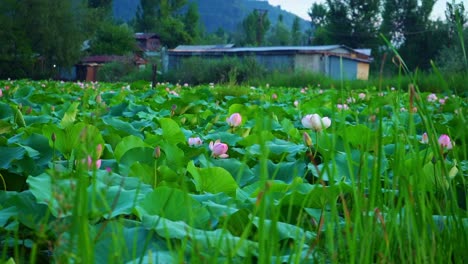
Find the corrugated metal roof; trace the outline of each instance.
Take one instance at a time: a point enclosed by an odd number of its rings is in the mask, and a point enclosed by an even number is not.
[[[218,45],[180,45],[176,47],[173,51],[195,52],[201,51],[216,50],[221,50],[232,49],[234,46],[234,44],[220,44]]]
[[[344,47],[340,45],[326,45],[322,46],[281,46],[259,47],[249,47],[235,48],[231,50],[234,51],[242,52],[246,51],[259,52],[266,51],[264,52],[273,51],[327,51],[339,48],[340,48]]]
[[[371,56],[371,49],[354,49],[355,51],[368,56]]]
[[[234,47],[234,44],[223,44],[221,45],[180,45],[170,51],[179,52],[189,52],[212,51],[240,52],[257,52],[280,51],[326,51],[341,48],[350,49],[342,45],[333,45],[311,46],[277,46],[255,47]]]
[[[310,46],[277,46],[255,47],[236,47],[232,44],[228,44],[226,45],[181,45],[169,51],[169,55],[179,55],[183,56],[200,55],[219,56],[223,54],[243,54],[248,53],[281,55],[295,53],[326,53],[333,56],[345,56],[351,59],[366,62],[370,62],[372,59],[370,55],[370,49],[362,49],[356,50],[344,45],[332,45]]]

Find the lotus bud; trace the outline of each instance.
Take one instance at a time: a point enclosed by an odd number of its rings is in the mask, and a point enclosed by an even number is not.
[[[239,113],[235,113],[230,116],[230,117],[226,119],[227,123],[232,127],[237,127],[241,125],[242,121],[242,117]]]
[[[445,134],[444,134],[440,136],[438,140],[439,145],[444,149],[445,149],[449,150],[453,148],[453,146],[451,140],[449,136]]]
[[[306,132],[303,133],[303,138],[304,144],[308,147],[312,147],[313,143],[312,145],[312,140],[308,133]]]
[[[161,155],[161,151],[159,146],[158,146],[156,147],[155,147],[154,151],[153,156],[155,159],[159,158]]]

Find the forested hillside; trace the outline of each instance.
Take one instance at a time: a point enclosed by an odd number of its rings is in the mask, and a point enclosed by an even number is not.
[[[267,1],[239,0],[192,0],[189,2],[194,2],[198,4],[198,10],[200,15],[200,19],[204,27],[207,32],[213,32],[220,28],[224,29],[225,31],[232,32],[236,30],[239,24],[245,17],[255,9],[263,9],[268,10],[268,16],[273,25],[277,22],[279,15],[283,15],[283,21],[287,26],[291,26],[296,16],[293,14],[283,10],[277,6],[276,7],[269,5]],[[120,20],[129,21],[133,19],[136,13],[139,1],[131,0],[113,0],[113,9],[115,17]],[[305,20],[301,19],[301,29],[305,30],[310,28],[310,22]]]

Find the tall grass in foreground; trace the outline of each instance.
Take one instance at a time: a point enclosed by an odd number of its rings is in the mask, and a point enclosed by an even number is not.
[[[253,102],[263,107],[253,108],[251,119],[255,126],[229,130],[227,134],[246,133],[249,141],[258,144],[258,151],[244,153],[231,150],[233,158],[225,162],[237,162],[237,174],[232,175],[235,179],[242,180],[242,169],[258,164],[259,178],[249,186],[217,193],[202,192],[204,188],[218,188],[215,181],[206,186],[207,178],[223,172],[207,161],[209,157],[197,157],[199,163],[179,164],[175,181],[163,183],[162,179],[169,170],[168,158],[178,165],[180,161],[169,156],[183,157],[170,142],[179,133],[173,121],[161,121],[163,142],[159,137],[149,134],[146,141],[160,144],[160,151],[145,148],[137,138],[119,139],[128,143],[115,148],[113,156],[123,164],[107,164],[111,170],[97,170],[94,161],[101,155],[95,146],[106,143],[108,148],[118,145],[119,138],[113,138],[109,134],[102,136],[93,126],[79,125],[75,130],[72,110],[62,124],[71,135],[84,140],[62,160],[54,158],[50,178],[43,175],[28,178],[30,189],[37,196],[44,195],[47,201],[52,201],[39,223],[41,227],[33,236],[31,251],[24,251],[26,244],[17,228],[12,254],[8,244],[4,244],[1,259],[12,256],[17,262],[39,263],[46,251],[56,263],[76,262],[81,263],[121,263],[124,258],[130,263],[166,263],[170,262],[217,263],[429,263],[466,263],[467,225],[467,211],[458,202],[466,202],[466,184],[462,174],[451,180],[454,163],[468,160],[466,130],[459,131],[453,150],[442,150],[436,140],[440,133],[454,134],[451,126],[439,126],[428,112],[435,106],[427,104],[416,86],[405,87],[397,83],[394,91],[384,89],[388,97],[374,95],[361,113],[338,111],[335,106],[353,95],[354,91],[344,86],[329,93],[330,106],[307,106],[314,101],[298,97],[304,104],[303,108],[286,110],[297,119],[313,111],[330,114],[333,124],[328,131],[314,132],[296,125],[290,120],[277,119],[281,108],[290,108],[271,100],[269,94],[257,94]],[[301,174],[293,169],[283,170],[270,164],[288,161],[289,151],[278,156],[280,144],[270,145],[276,136],[287,140],[292,148],[302,147],[302,132],[308,133],[312,141],[310,151],[299,151],[294,158],[307,162],[307,171]],[[237,102],[230,105],[232,111],[243,110],[242,102],[249,99],[226,86],[223,95]],[[129,161],[140,163],[150,162],[154,167],[132,165],[139,177],[113,174],[112,168],[124,172]],[[217,216],[209,226],[199,218],[205,211],[200,201],[210,202],[210,213]],[[88,124],[100,122],[97,110],[94,115],[85,114],[80,117]],[[219,114],[200,131],[212,131]],[[428,145],[421,144],[419,136],[426,131],[430,138]],[[57,136],[43,128],[55,149]],[[186,91],[186,96],[207,92],[205,88],[194,88],[194,92]],[[121,148],[141,146],[125,157]],[[288,93],[298,90],[285,88],[274,91]],[[46,242],[51,243],[49,252],[41,246]],[[94,105],[84,105],[83,111],[94,109]],[[188,118],[172,117],[182,124]],[[92,97],[94,90],[86,90],[85,96]],[[401,112],[401,107],[418,110]],[[54,211],[55,203],[61,204],[59,211]],[[211,160],[220,165],[223,160]],[[464,115],[459,115],[460,120],[465,122]]]
[[[249,97],[256,89],[231,85],[211,88],[197,87],[167,101],[157,96],[165,87],[155,91],[145,86],[139,96],[123,90],[115,97],[109,92],[108,102],[120,102],[128,98],[128,109],[120,104],[109,111],[120,113],[128,123],[132,116],[145,117],[159,125],[145,131],[145,142],[137,137],[112,137],[122,132],[114,127],[102,134],[93,125],[115,126],[125,131],[140,132],[125,123],[109,119],[102,123],[102,111],[108,110],[92,100],[98,93],[91,89],[83,91],[82,115],[73,106],[63,111],[62,132],[84,140],[61,159],[54,157],[48,174],[27,178],[30,188],[18,202],[18,206],[32,193],[46,198],[47,203],[34,204],[44,208],[45,215],[37,220],[39,227],[3,228],[1,235],[15,238],[3,243],[0,259],[7,260],[10,256],[17,262],[40,263],[48,253],[48,260],[60,263],[122,263],[123,258],[128,263],[434,263],[466,263],[468,239],[467,186],[465,174],[452,171],[467,165],[468,155],[464,98],[453,99],[452,107],[460,112],[448,121],[434,120],[434,105],[429,104],[420,88],[419,77],[402,75],[381,87],[344,82],[333,85],[322,79],[321,88],[330,88],[321,100],[319,91],[303,95],[297,92],[301,88],[270,88]],[[244,138],[230,147],[231,160],[211,159],[210,153],[187,148],[181,127],[189,127],[192,122],[197,133],[212,134],[232,140],[232,134]],[[233,163],[232,176],[238,182],[243,181],[243,170],[257,166],[259,177],[248,184],[229,189],[208,180],[226,172],[217,168],[229,162]],[[301,127],[300,118],[313,112],[331,116],[333,124],[327,131],[315,132]],[[251,119],[237,130],[220,126],[225,114],[243,110]],[[337,105],[356,95],[357,90],[373,97],[351,112],[337,110]],[[117,162],[102,161],[110,170],[97,169],[94,162],[100,155],[95,146],[105,143],[107,154]],[[453,150],[444,150],[438,143],[439,134],[457,135]],[[308,168],[301,174],[294,165],[284,169],[276,164],[303,160]],[[217,102],[209,112],[198,109],[209,104],[200,99],[200,94]],[[57,137],[45,126],[39,131],[50,138],[55,150]],[[285,102],[272,100],[272,93],[294,95]],[[310,135],[312,144],[306,148],[303,142],[303,133]],[[450,86],[441,78],[438,82],[449,96]],[[428,144],[421,143],[421,135],[425,132],[429,136]],[[298,108],[291,107],[294,99],[301,100]],[[74,128],[77,118],[85,124]],[[33,232],[26,235],[19,233],[23,229]],[[279,152],[285,145],[292,150]],[[283,86],[278,79],[270,83]],[[289,118],[281,118],[280,113],[286,113]],[[184,95],[189,103],[182,105]],[[145,104],[154,106],[148,112]],[[377,88],[386,96],[377,95]],[[126,156],[124,151],[134,149]],[[294,149],[300,149],[291,158]],[[205,214],[213,218],[204,219]]]

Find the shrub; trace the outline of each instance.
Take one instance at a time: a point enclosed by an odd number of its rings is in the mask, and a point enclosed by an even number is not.
[[[185,82],[193,84],[210,83],[243,83],[255,77],[256,78],[264,76],[266,70],[257,63],[254,58],[241,59],[236,57],[229,57],[208,59],[197,57],[185,59],[178,69],[165,74],[165,80],[178,83]]]

